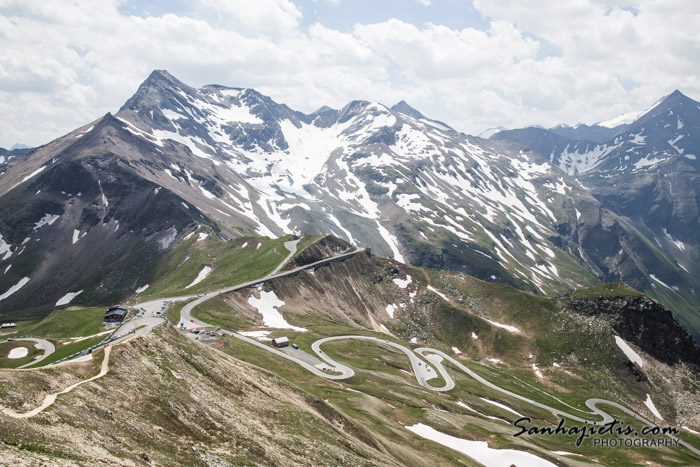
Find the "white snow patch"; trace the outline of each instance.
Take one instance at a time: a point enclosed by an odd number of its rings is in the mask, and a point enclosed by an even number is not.
[[[240,334],[247,337],[252,337],[257,339],[261,339],[267,338],[267,337],[270,333],[270,331],[264,330],[259,330],[257,331],[244,331],[246,332],[240,331],[239,334]],[[272,340],[270,339],[264,339],[267,340]]]
[[[165,236],[158,240],[158,243],[161,249],[165,249],[169,247],[175,239],[177,235],[177,230],[172,225],[166,232]]]
[[[465,403],[459,400],[456,404],[472,412],[489,419],[501,421],[507,424],[511,424],[508,421],[498,417],[491,416],[481,413],[469,406]]]
[[[73,232],[72,243],[74,244],[81,238],[87,234],[87,232],[83,233],[82,237],[80,234],[80,231],[76,229],[75,228]]]
[[[665,159],[658,159],[654,157],[651,157],[648,155],[636,162],[634,165],[635,170],[637,170],[652,166],[653,166],[658,163],[663,161]]]
[[[663,418],[655,406],[649,394],[648,393],[645,402],[645,404],[653,414],[656,417],[661,420],[663,420]]]
[[[658,283],[665,287],[669,289],[673,289],[674,288],[670,286],[656,277],[654,274],[650,274],[649,277]]]
[[[147,284],[143,286],[136,289],[135,292],[136,294],[140,294],[147,290],[149,288],[149,284]]]
[[[240,248],[242,249],[246,247],[248,244],[247,240]]]
[[[61,216],[57,215],[49,214],[45,214],[40,220],[35,223],[34,232],[45,225],[51,225]]]
[[[482,400],[493,405],[501,408],[516,415],[520,417],[524,416],[511,408],[505,405],[495,401],[482,397],[481,398]]]
[[[166,118],[167,118],[172,121],[175,120],[183,119],[187,119],[188,117],[179,113],[169,109],[165,109],[161,108],[160,110]]]
[[[617,345],[629,359],[631,362],[638,364],[640,368],[643,367],[643,363],[642,359],[623,339],[618,336],[615,336],[615,340]]]
[[[9,353],[7,357],[9,359],[17,359],[25,357],[28,355],[28,348],[26,347],[16,347],[18,348],[13,348]]]
[[[462,353],[458,348],[453,346],[452,349],[453,352],[458,355]]]
[[[10,244],[6,243],[3,238],[1,234],[0,237],[0,255],[3,255],[1,260],[5,260],[12,256],[13,252],[12,253]]]
[[[407,274],[406,279],[394,278],[393,281],[399,288],[404,289],[412,282],[411,276]]]
[[[639,133],[637,134],[629,135],[633,138],[632,139],[628,141],[633,144],[641,145],[645,144],[645,140],[647,136],[640,133]]]
[[[33,172],[29,175],[24,178],[21,183],[22,183],[28,180],[42,172],[46,167],[47,166],[43,166]]]
[[[449,302],[450,301],[449,298],[437,290],[433,287],[429,285],[426,287],[431,291],[435,293],[445,300]]]
[[[534,363],[533,362],[531,366],[533,370],[538,378],[543,378],[543,376],[540,370],[536,364]]]
[[[55,306],[60,306],[69,304],[74,298],[83,292],[83,290],[81,290],[76,292],[70,293],[68,293],[62,297],[56,302]]]
[[[260,299],[252,296],[248,299],[248,303],[252,306],[257,309],[259,313],[263,316],[263,320],[264,326],[274,328],[292,329],[292,330],[304,332],[308,329],[299,327],[293,326],[286,321],[281,313],[277,309],[285,304],[285,302],[278,299],[274,291],[265,292],[261,290],[260,293]]]
[[[467,440],[442,433],[427,425],[420,423],[418,424],[405,427],[417,435],[430,440],[461,453],[483,464],[490,466],[509,466],[514,464],[523,467],[555,466],[556,465],[530,453],[511,449],[494,449],[489,447],[487,441],[475,441]]]
[[[413,344],[417,344],[418,343],[418,339],[417,337],[414,337],[410,338],[409,342]]]
[[[500,323],[485,319],[486,321],[495,326],[498,327],[502,328],[514,333],[519,333],[520,331],[519,329],[513,326]]]
[[[667,141],[670,146],[680,154],[684,154],[684,149],[682,148],[677,147],[676,144],[678,141],[684,137],[684,135],[679,135],[675,138]]]
[[[28,277],[23,277],[18,283],[11,287],[4,293],[0,296],[0,301],[1,301],[7,298],[22,288],[31,279]]]
[[[212,268],[208,266],[204,266],[202,270],[199,272],[197,276],[186,288],[189,288],[199,283],[205,279],[210,273],[212,270]]]
[[[686,246],[683,242],[679,240],[675,240],[668,232],[666,228],[662,228],[662,230],[667,238],[677,246],[681,251],[685,251]]]
[[[199,233],[198,236],[197,242],[205,240],[208,236],[208,234],[206,233]]]
[[[560,367],[560,366],[557,362],[553,362],[553,367]]]
[[[262,120],[251,112],[250,108],[246,106],[233,104],[229,107],[217,106],[211,106],[207,108],[214,112],[217,119],[224,123],[234,122],[235,123],[239,122],[243,123],[262,124]]]
[[[493,363],[500,363],[501,361],[500,359],[490,358],[487,360]]]
[[[478,335],[474,332],[472,332],[471,335],[472,339],[476,340],[478,339]]]
[[[423,209],[425,209],[422,204],[412,202],[411,200],[420,199],[420,194],[408,194],[402,193],[397,196],[396,204],[403,209],[408,212],[419,212]]]
[[[388,304],[385,309],[387,313],[392,319],[394,316],[394,314],[397,308],[398,307],[394,304]]]

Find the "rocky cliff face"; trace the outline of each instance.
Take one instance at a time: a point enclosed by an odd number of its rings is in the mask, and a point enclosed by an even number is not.
[[[700,367],[700,348],[694,341],[690,334],[682,328],[674,318],[670,310],[656,301],[645,296],[627,295],[621,296],[607,295],[598,297],[578,298],[569,296],[561,299],[563,306],[573,311],[589,316],[601,317],[610,323],[613,329],[625,340],[633,343],[660,361],[669,364],[681,362],[691,363]]]

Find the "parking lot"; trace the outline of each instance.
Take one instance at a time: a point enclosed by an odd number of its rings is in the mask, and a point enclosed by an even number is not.
[[[197,329],[190,329],[192,330],[183,329],[183,330],[187,336],[204,344],[208,345],[212,345],[216,343],[220,340],[220,334],[213,330]]]

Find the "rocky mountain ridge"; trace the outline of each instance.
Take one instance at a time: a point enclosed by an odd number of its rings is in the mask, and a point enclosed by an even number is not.
[[[494,139],[516,141],[543,155],[575,177],[597,199],[607,208],[623,217],[657,249],[665,253],[675,267],[662,260],[653,268],[647,267],[648,284],[642,290],[658,289],[655,296],[676,309],[680,307],[687,309],[689,318],[697,323],[697,304],[696,292],[700,271],[698,261],[700,205],[699,167],[696,155],[700,150],[700,104],[675,90],[646,110],[611,120],[609,125],[615,134],[606,141],[597,142],[587,141],[550,130],[528,128],[501,132],[493,136]],[[676,282],[682,275],[688,280],[682,286]],[[663,270],[666,278],[660,277]]]
[[[183,219],[169,223],[145,203],[144,211],[161,220],[157,231],[143,238],[153,246],[161,238],[182,239],[195,222],[207,224],[225,238],[254,234],[275,237],[288,233],[330,233],[358,246],[370,245],[373,252],[407,263],[466,272],[484,280],[504,283],[538,293],[562,293],[603,281],[625,280],[657,297],[651,273],[686,297],[693,285],[671,254],[649,243],[627,218],[599,203],[586,188],[547,160],[515,143],[469,137],[429,118],[402,102],[392,107],[356,100],[339,110],[324,108],[306,116],[253,90],[211,85],[196,90],[163,71],[154,71],[115,116],[110,114],[32,152],[26,160],[12,162],[0,179],[0,198],[8,212],[35,195],[52,171],[114,158],[129,176],[144,180],[154,193],[168,193]],[[27,277],[31,284],[47,284],[46,280],[30,282],[41,261],[37,257],[21,270],[17,264],[25,237],[15,232],[27,231],[47,213],[32,210],[19,222],[2,224],[2,292],[6,293]],[[63,221],[62,242],[69,244],[73,230],[89,236],[97,224],[70,221],[64,216],[58,224],[42,227],[54,237]],[[74,251],[56,253],[58,262],[71,269],[77,257],[91,258],[91,253],[79,249],[89,242],[73,242]],[[75,189],[41,192],[54,203],[81,206]],[[0,302],[0,309],[14,308],[30,291],[22,287]],[[47,305],[67,292],[56,286],[43,302]],[[687,326],[686,307],[670,303]],[[93,202],[109,211],[118,207],[103,203],[99,194]],[[77,218],[90,217],[86,206]],[[58,269],[51,269],[46,276],[56,276]]]

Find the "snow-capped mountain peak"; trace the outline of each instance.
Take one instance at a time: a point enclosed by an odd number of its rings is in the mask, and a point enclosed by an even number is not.
[[[652,110],[672,95],[667,95],[658,100],[650,107],[640,111],[634,111],[619,115],[611,119],[599,122],[594,125],[596,125],[612,129],[618,127],[625,125],[629,125]],[[677,93],[680,91],[674,91]]]

